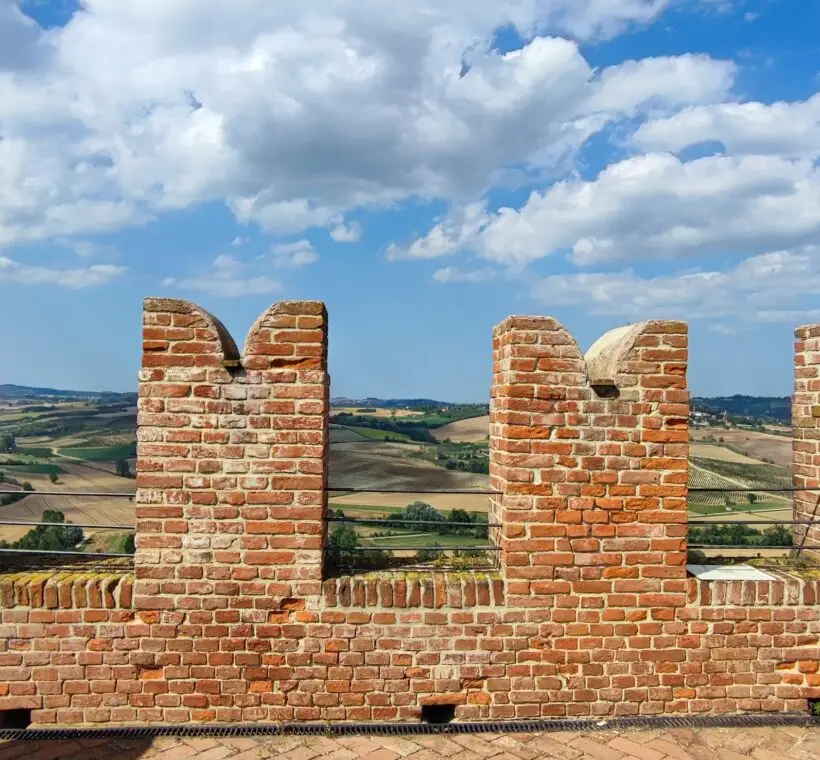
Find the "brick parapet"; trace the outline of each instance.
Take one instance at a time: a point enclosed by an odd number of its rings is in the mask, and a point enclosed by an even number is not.
[[[770,606],[775,607],[814,607],[820,605],[820,580],[809,580],[783,574],[772,581],[755,580],[707,581],[692,578],[688,578],[688,604],[695,607],[735,606],[742,607]]]
[[[359,577],[355,576],[329,579],[324,582],[322,605],[326,608],[345,608],[350,607],[387,609],[396,608],[457,609],[479,607],[504,607],[504,581],[500,577],[485,573],[435,573],[401,574],[393,576]]]
[[[0,709],[29,708],[36,723],[416,720],[425,704],[454,704],[457,719],[488,719],[805,710],[809,698],[820,698],[820,582],[784,576],[772,581],[704,581],[686,577],[686,332],[681,322],[651,322],[612,331],[583,357],[571,337],[554,319],[512,317],[494,331],[490,484],[502,493],[491,500],[501,558],[497,572],[373,574],[329,579],[320,573],[326,479],[328,390],[325,313],[320,303],[276,304],[256,321],[241,355],[224,327],[192,303],[152,299],[146,302],[138,456],[136,575],[28,574],[0,579]]]
[[[132,609],[133,575],[129,572],[116,573],[112,572],[93,573],[89,572],[21,572],[0,575],[0,608],[63,609]]]
[[[704,581],[687,579],[687,603],[670,618],[655,608],[570,604],[565,596],[549,595],[538,609],[498,606],[406,608],[367,604],[367,579],[360,579],[365,597],[348,605],[319,597],[281,599],[252,625],[260,664],[242,673],[229,662],[247,656],[234,648],[240,632],[256,617],[255,607],[224,611],[217,625],[225,628],[215,648],[206,623],[186,622],[182,612],[126,609],[51,609],[19,605],[0,611],[0,708],[29,707],[37,723],[84,723],[209,720],[328,720],[415,719],[422,704],[455,703],[459,719],[626,715],[805,709],[806,699],[820,697],[820,606],[816,603],[820,582],[789,578],[772,581]],[[156,641],[166,642],[159,662],[155,659]]]
[[[817,520],[815,524],[809,527],[797,525],[793,529],[796,546],[804,543],[810,546],[820,546],[820,490],[799,490],[804,489],[820,489],[820,325],[815,324],[798,327],[795,332],[794,359],[794,392],[792,400],[792,437],[793,459],[792,469],[793,487],[798,490],[794,493],[794,520]],[[820,551],[813,551],[814,556],[820,557]]]

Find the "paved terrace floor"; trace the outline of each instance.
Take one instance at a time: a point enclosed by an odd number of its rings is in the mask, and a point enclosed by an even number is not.
[[[19,742],[0,743],[0,760],[23,758],[27,760],[228,760],[353,760],[360,757],[369,760],[480,760],[492,758],[509,758],[513,760],[739,760],[817,760],[820,756],[820,728],[776,727],[638,730],[583,733],[573,732],[522,734],[433,735],[402,737],[339,737],[173,738]]]

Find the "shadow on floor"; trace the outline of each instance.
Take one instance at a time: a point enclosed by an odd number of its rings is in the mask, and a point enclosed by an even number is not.
[[[132,739],[117,739],[111,738],[101,739],[56,740],[10,741],[0,743],[0,760],[14,760],[18,758],[28,760],[115,760],[136,760],[143,757],[151,747],[153,741],[151,737]]]

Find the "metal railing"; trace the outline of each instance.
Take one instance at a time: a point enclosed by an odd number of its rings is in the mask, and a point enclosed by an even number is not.
[[[18,548],[11,546],[0,546],[0,562],[4,555],[10,558],[22,559],[40,557],[100,559],[133,559],[134,554],[115,552],[98,552],[73,548],[57,549]],[[130,525],[63,522],[8,520],[0,520],[0,526],[18,527],[66,529],[76,528],[88,530],[120,530],[131,533],[135,533],[135,525]],[[0,491],[0,496],[11,495],[23,497],[14,503],[19,503],[28,496],[101,498],[115,498],[133,500],[137,494],[125,492],[69,491],[64,490],[54,491],[29,490],[21,489]]]
[[[488,532],[503,527],[500,523],[479,519],[468,522],[460,520],[450,521],[445,518],[431,520],[404,518],[395,513],[389,518],[333,514],[346,508],[345,504],[330,504],[324,521],[330,525],[350,525],[356,528],[384,526],[396,531],[396,539],[417,527],[430,539],[429,545],[423,546],[411,543],[379,546],[366,536],[368,544],[345,547],[326,546],[325,551],[337,564],[355,567],[373,563],[374,554],[383,565],[405,567],[419,558],[405,557],[394,563],[384,562],[383,554],[398,552],[420,552],[426,564],[436,564],[431,555],[458,560],[455,565],[468,565],[480,554],[485,556],[500,552],[500,547],[493,544],[449,543],[445,546],[436,544],[436,538],[443,536],[458,537],[460,531],[475,529]],[[687,494],[737,495],[742,494],[786,494],[805,493],[818,494],[810,519],[753,518],[754,512],[760,509],[753,501],[730,504],[733,515],[729,517],[717,512],[709,516],[689,517],[688,526],[697,530],[712,526],[740,526],[754,531],[747,534],[746,539],[762,538],[763,534],[757,529],[779,526],[806,527],[791,545],[783,543],[755,543],[748,540],[709,542],[689,540],[689,550],[713,552],[717,550],[745,551],[752,554],[758,550],[792,552],[799,558],[803,551],[820,551],[820,544],[808,543],[809,527],[820,523],[820,488],[762,487],[688,487]],[[487,489],[362,488],[335,485],[324,488],[325,492],[337,495],[370,494],[501,496],[504,492]],[[84,530],[103,530],[135,532],[135,525],[86,522],[82,523],[15,520],[0,520],[0,526],[35,528],[78,528]],[[132,558],[132,554],[112,552],[95,552],[72,548],[51,550],[0,547],[0,555],[18,556],[22,555],[91,557],[98,558]],[[128,492],[10,490],[0,492],[0,496],[11,494],[24,497],[30,496],[135,499],[136,494]],[[792,509],[791,501],[781,497],[784,503],[781,509]],[[456,532],[436,532],[428,528],[451,529]],[[736,519],[741,512],[749,513],[749,519]],[[369,562],[358,562],[358,556],[370,558]]]

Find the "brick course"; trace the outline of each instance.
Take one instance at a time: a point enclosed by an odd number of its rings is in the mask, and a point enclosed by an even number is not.
[[[569,334],[553,319],[510,317],[494,331],[490,458],[499,563],[497,572],[367,574],[348,578],[322,578],[328,427],[325,311],[317,302],[274,304],[252,327],[242,355],[220,323],[194,304],[151,298],[145,304],[138,440],[137,549],[134,578],[122,573],[92,579],[45,574],[1,578],[0,708],[31,707],[41,723],[418,719],[423,704],[454,703],[458,719],[487,719],[806,709],[806,699],[820,696],[820,582],[783,577],[771,582],[703,582],[686,576],[687,336],[682,322],[649,322],[609,332],[583,357]]]

